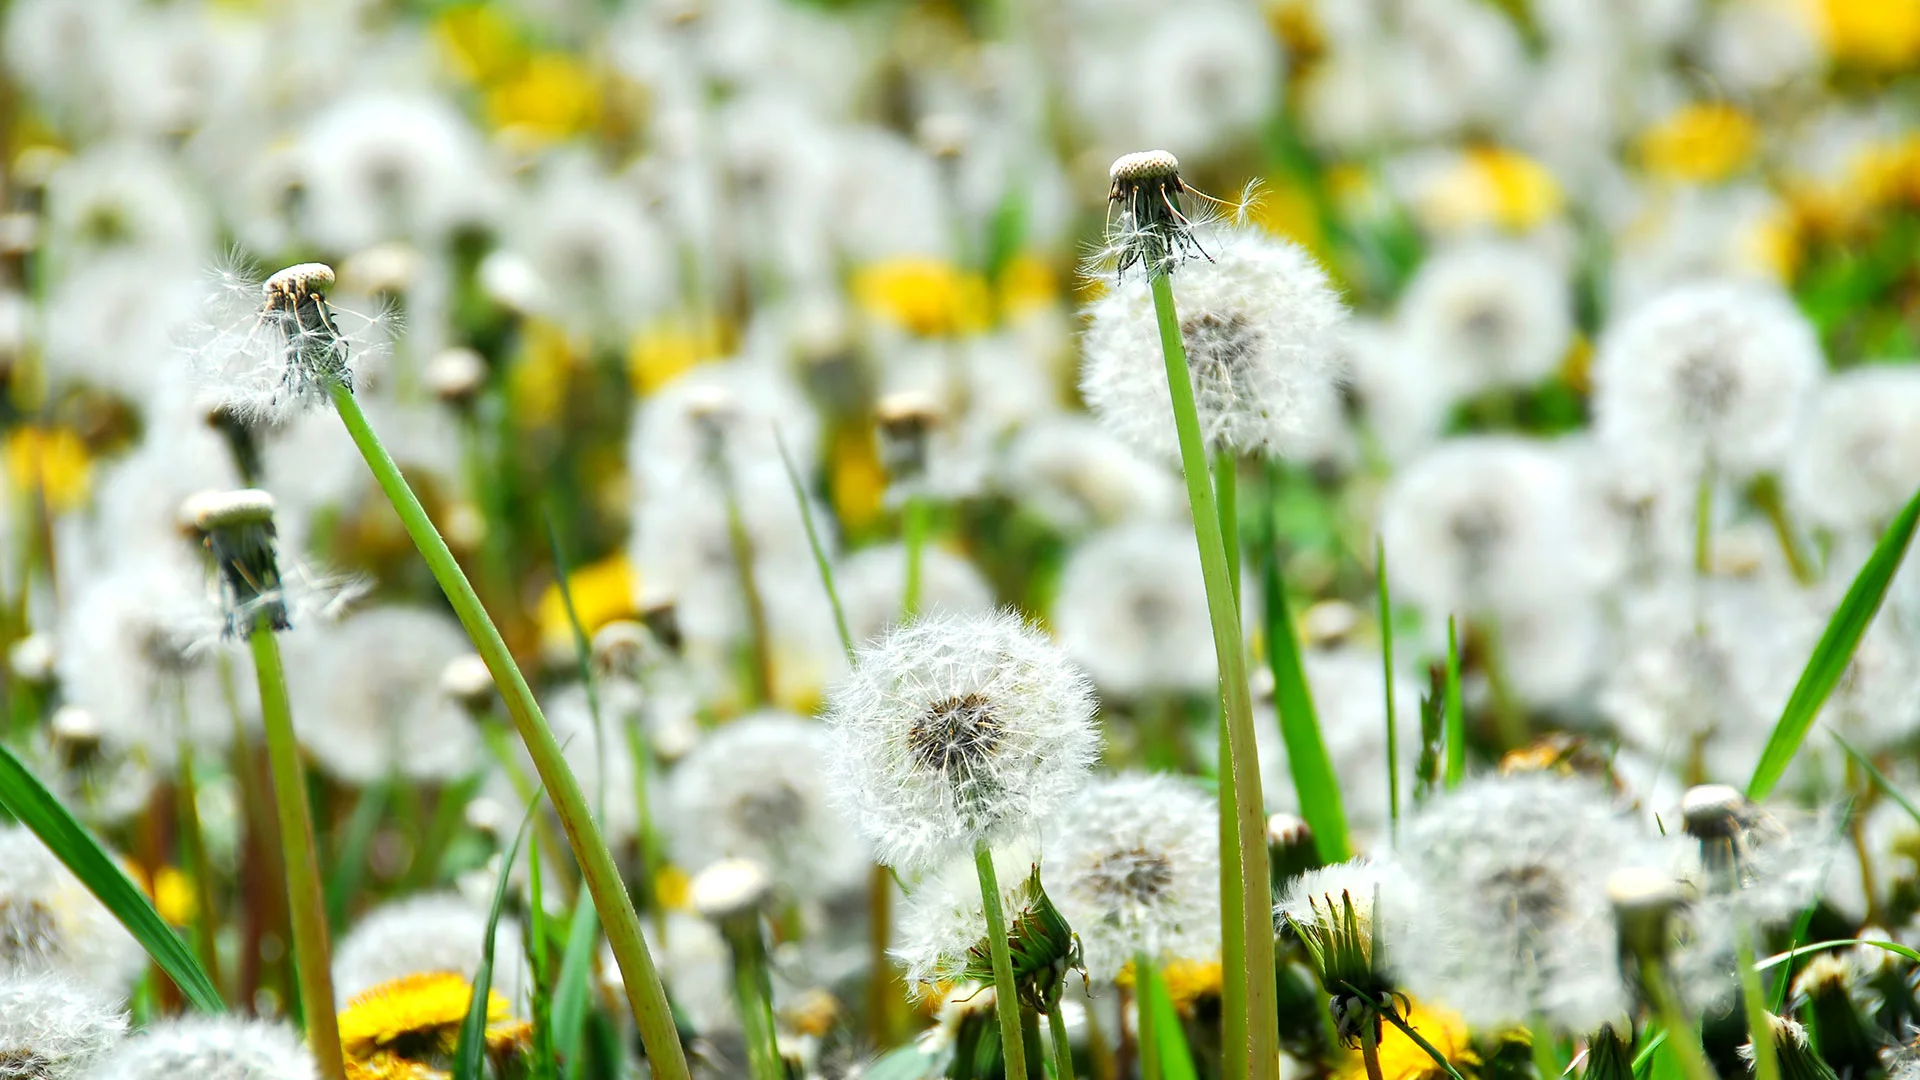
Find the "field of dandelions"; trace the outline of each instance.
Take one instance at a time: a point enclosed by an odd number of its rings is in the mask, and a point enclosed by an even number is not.
[[[1920,569],[1902,569],[1920,516],[1920,0],[3,0],[0,31],[0,1080],[1846,1080],[1920,1080]]]

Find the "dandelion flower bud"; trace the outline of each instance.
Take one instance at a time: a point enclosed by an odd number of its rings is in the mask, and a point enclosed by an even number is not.
[[[1339,336],[1349,313],[1322,269],[1304,250],[1289,242],[1244,230],[1221,231],[1212,261],[1194,265],[1180,275],[1173,287],[1201,429],[1208,449],[1273,457],[1327,420],[1320,406],[1340,377],[1343,360]],[[1128,279],[1090,306],[1081,377],[1082,394],[1101,421],[1128,443],[1168,460],[1177,460],[1174,422],[1154,305],[1146,281]]]
[[[115,998],[63,976],[0,974],[0,1077],[16,1080],[76,1080],[124,1036],[128,1019]]]
[[[1213,959],[1219,948],[1219,884],[1218,811],[1215,803],[1184,781],[1167,775],[1132,775],[1096,780],[1061,810],[1051,830],[1043,861],[1059,910],[1081,936],[1088,972],[1093,979],[1111,980],[1140,952],[1156,962]]]
[[[1282,930],[1298,941],[1323,988],[1335,999],[1336,1017],[1365,1015],[1352,1007],[1391,994],[1395,988],[1385,972],[1386,958],[1375,954],[1375,944],[1385,935],[1375,926],[1385,908],[1409,902],[1405,884],[1390,864],[1358,859],[1306,872],[1285,890],[1273,913]],[[1357,1030],[1342,1035],[1359,1035]]]
[[[1606,888],[1609,873],[1624,866],[1662,866],[1672,857],[1631,818],[1620,813],[1606,793],[1580,779],[1530,774],[1481,780],[1431,802],[1403,824],[1394,854],[1415,889],[1404,938],[1389,940],[1403,989],[1423,999],[1447,1001],[1476,1029],[1539,1019],[1564,1032],[1587,1033],[1627,1009],[1630,1001],[1618,967],[1616,934]]]
[[[860,647],[851,671],[829,694],[826,719],[832,735],[828,782],[885,864],[913,871],[1046,819],[1079,788],[1098,751],[1091,684],[1058,647],[1009,611],[988,614],[924,616]]]
[[[1787,464],[1787,480],[1797,505],[1805,507],[1812,521],[1854,536],[1879,533],[1920,486],[1920,426],[1912,421],[1920,412],[1920,373],[1908,368],[1875,365],[1831,376],[1821,389],[1804,430],[1802,445]]]
[[[1603,338],[1593,364],[1595,426],[1604,442],[1668,472],[1694,477],[1707,462],[1738,478],[1779,465],[1795,433],[1800,411],[1825,366],[1813,327],[1785,295],[1752,285],[1710,281],[1673,289],[1613,325]]]
[[[274,498],[263,490],[245,489],[231,492],[208,492],[192,497],[183,508],[183,514],[198,531],[220,574],[228,634],[243,636],[253,631],[257,622],[277,631],[291,628],[275,546]]]
[[[1781,1080],[1837,1080],[1837,1073],[1824,1059],[1825,1046],[1819,1054],[1810,1047],[1807,1029],[1797,1021],[1770,1013],[1766,1014],[1768,1028],[1766,1035],[1772,1042]],[[1756,1050],[1751,1037],[1738,1051],[1740,1058],[1755,1069]]]
[[[1873,1071],[1880,1039],[1874,1019],[1879,995],[1871,984],[1886,954],[1868,944],[1853,949],[1819,953],[1808,960],[1791,985],[1793,1000],[1805,1002],[1804,1013],[1822,1058],[1838,1069],[1847,1069],[1857,1076]]]
[[[86,1075],[95,1080],[174,1080],[183,1076],[197,1080],[316,1080],[317,1068],[298,1032],[286,1025],[223,1017],[196,1017],[162,1021],[120,1044]]]
[[[1276,896],[1284,894],[1294,880],[1306,873],[1320,867],[1321,862],[1311,828],[1304,819],[1294,814],[1282,812],[1269,815],[1266,827],[1270,867]]]
[[[904,964],[910,989],[929,997],[954,984],[982,987],[991,996],[994,981],[984,908],[974,866],[969,860],[954,864],[913,891],[907,899],[894,956]],[[1047,1002],[1056,999],[1066,969],[1081,966],[1074,932],[1041,885],[1038,867],[1025,847],[1017,844],[993,854],[1015,977],[1022,999],[1044,1012]]]
[[[759,864],[747,859],[731,858],[712,864],[694,876],[691,883],[689,897],[695,911],[712,922],[724,923],[759,911],[770,899],[773,883]]]
[[[448,405],[462,409],[470,407],[485,387],[488,373],[486,361],[472,349],[457,347],[443,350],[429,361],[425,374],[427,384],[437,398]]]
[[[697,867],[728,857],[751,859],[782,889],[802,898],[826,898],[863,880],[868,864],[865,849],[840,813],[829,804],[824,774],[829,751],[827,730],[813,721],[785,713],[765,712],[742,717],[716,730],[693,748],[669,775],[665,790],[666,835],[677,863]]]

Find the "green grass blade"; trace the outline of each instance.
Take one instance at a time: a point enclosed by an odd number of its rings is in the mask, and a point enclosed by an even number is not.
[[[548,956],[549,930],[545,908],[539,837],[536,832],[529,845],[529,909],[528,960],[533,1034],[532,1073],[536,1080],[554,1080],[557,1074],[553,1036],[552,1011]]]
[[[1461,692],[1460,661],[1456,620],[1450,616],[1448,624],[1448,648],[1445,672],[1444,697],[1444,786],[1449,789],[1457,787],[1464,777],[1465,765],[1465,736],[1464,709]]]
[[[470,1005],[460,1030],[454,1063],[454,1080],[481,1080],[482,1057],[485,1047],[488,997],[491,990],[498,925],[518,851],[527,835],[541,803],[537,794],[513,840],[505,853],[489,910],[480,963],[473,979]]]
[[[390,797],[392,780],[383,780],[363,790],[356,799],[337,858],[325,884],[326,909],[330,925],[339,926],[345,924],[348,902],[362,882],[368,862],[366,852],[385,812]]]
[[[854,651],[854,645],[834,580],[831,561],[824,550],[813,515],[811,501],[807,496],[803,482],[781,435],[775,430],[776,443],[802,517],[802,523],[834,617],[836,628],[845,653],[850,660]]]
[[[1920,518],[1920,493],[1916,493],[1888,528],[1844,596],[1809,659],[1758,762],[1747,789],[1749,799],[1760,800],[1770,794],[1796,754],[1819,711],[1847,667],[1865,631],[1880,608],[1893,577],[1904,558]]]
[[[1149,965],[1139,969],[1136,988],[1138,999],[1137,1007],[1151,1010],[1162,1080],[1197,1080],[1197,1070],[1177,1012],[1158,972]]]
[[[1309,825],[1322,862],[1341,863],[1352,857],[1339,782],[1321,735],[1316,712],[1305,675],[1280,573],[1278,549],[1276,544],[1267,544],[1263,572],[1268,660],[1275,680],[1276,714],[1303,819]]]
[[[1840,745],[1844,752],[1860,766],[1870,779],[1875,784],[1911,817],[1916,823],[1920,823],[1920,809],[1896,788],[1886,776],[1861,752],[1836,732],[1829,731],[1829,735]]]
[[[35,834],[102,904],[122,923],[194,1006],[207,1013],[222,1013],[227,1009],[214,984],[180,937],[160,918],[152,903],[80,823],[4,745],[0,743],[0,802],[19,822]]]
[[[591,1002],[589,991],[593,972],[594,951],[599,938],[597,913],[589,896],[583,890],[576,902],[555,986],[552,1011],[556,1050],[566,1065],[568,1077],[577,1076],[583,1063],[582,1044],[587,1015]]]
[[[1752,966],[1756,972],[1770,969],[1800,956],[1838,948],[1865,945],[1877,948],[1916,963],[1920,963],[1920,953],[1896,942],[1877,939],[1843,939],[1820,942],[1789,950],[1758,961]]]
[[[1394,675],[1392,609],[1388,584],[1383,540],[1376,535],[1376,582],[1382,650],[1384,702],[1385,706],[1387,783],[1390,835],[1396,834],[1400,813],[1400,798],[1397,775],[1398,749],[1396,706]]]

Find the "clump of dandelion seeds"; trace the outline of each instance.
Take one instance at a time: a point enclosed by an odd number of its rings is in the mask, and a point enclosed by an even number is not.
[[[893,629],[856,650],[852,671],[830,691],[826,719],[833,739],[827,759],[831,787],[883,863],[912,872],[1011,835],[1051,815],[1079,789],[1097,753],[1092,685],[1059,648],[1010,611],[977,614],[926,616]]]
[[[123,1037],[128,1020],[117,999],[64,976],[48,974],[0,976],[0,1080],[74,1080]]]
[[[182,1076],[199,1080],[314,1080],[318,1076],[313,1058],[305,1048],[298,1032],[286,1025],[224,1017],[199,1017],[160,1022],[120,1044],[87,1075],[95,1080],[173,1080]]]
[[[126,992],[144,969],[147,957],[137,942],[36,835],[20,825],[0,829],[0,974],[56,973],[84,981],[114,995]]]

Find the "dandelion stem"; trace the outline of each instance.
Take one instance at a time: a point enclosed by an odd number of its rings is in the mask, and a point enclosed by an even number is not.
[[[207,856],[202,825],[199,815],[191,745],[183,738],[180,745],[176,792],[179,839],[187,872],[191,874],[194,898],[194,935],[200,962],[217,991],[223,990],[218,945],[218,927],[213,888],[213,871]]]
[[[1370,1016],[1360,1022],[1361,1053],[1368,1080],[1384,1080],[1379,1059],[1379,1034],[1377,1028],[1378,1021]]]
[[[1230,450],[1219,450],[1214,455],[1213,474],[1224,553],[1236,611],[1240,609],[1242,602],[1242,563],[1239,522],[1238,493],[1238,460]]]
[[[249,640],[258,683],[284,861],[299,992],[309,1046],[325,1080],[345,1080],[345,1068],[337,1025],[324,901],[320,885],[313,830],[302,763],[294,732],[279,649],[266,615],[257,616]]]
[[[998,882],[989,847],[983,842],[976,845],[975,859],[981,892],[995,986],[995,1008],[1002,1037],[1006,1080],[1028,1080],[1025,1050],[1019,1014],[1018,995],[1013,973],[1010,949]]]
[[[1153,985],[1158,973],[1151,960],[1144,951],[1136,954],[1134,961],[1135,1012],[1142,1080],[1161,1080],[1162,1073],[1157,1022],[1153,1002],[1157,993]]]
[[[925,496],[920,494],[908,495],[903,508],[902,531],[906,565],[903,607],[903,616],[910,618],[919,612],[922,602],[924,554],[931,527],[931,509]]]
[[[1048,1005],[1047,1016],[1051,1038],[1055,1080],[1073,1080],[1074,1076],[1072,1062],[1071,1050],[1066,1027],[1059,1000],[1057,998]]]
[[[1444,691],[1445,745],[1443,782],[1446,788],[1451,789],[1458,786],[1464,777],[1465,757],[1465,733],[1464,708],[1460,685],[1460,662],[1456,620],[1450,617],[1448,623],[1448,648],[1446,662]]]
[[[1785,559],[1796,581],[1803,585],[1814,585],[1818,576],[1813,566],[1808,560],[1800,541],[1798,532],[1784,503],[1778,481],[1773,475],[1763,475],[1754,480],[1750,492],[1751,497],[1769,521]]]
[[[1087,1049],[1094,1080],[1119,1080],[1120,1068],[1114,1049],[1108,1042],[1099,1019],[1099,1011],[1089,999],[1084,1010]]]
[[[1272,902],[1248,672],[1231,575],[1200,430],[1183,340],[1168,276],[1162,270],[1150,278],[1179,447],[1210,611],[1223,705],[1222,833],[1221,840],[1223,899],[1223,1075],[1273,1080],[1278,1074],[1278,1041],[1271,919]]]
[[[1400,812],[1400,797],[1397,775],[1398,748],[1394,675],[1392,610],[1387,580],[1386,560],[1383,540],[1376,534],[1376,576],[1383,668],[1383,688],[1385,703],[1387,788],[1390,828],[1390,836],[1396,835]]]
[[[766,974],[766,960],[758,913],[750,912],[728,919],[723,929],[730,947],[735,1001],[740,1017],[753,1080],[785,1080],[785,1071],[776,1044],[774,1023]]]
[[[1774,1045],[1772,1023],[1767,1011],[1766,1000],[1759,973],[1755,966],[1751,931],[1747,926],[1737,924],[1735,928],[1736,940],[1736,963],[1753,1054],[1754,1080],[1781,1080],[1777,1049]]]
[[[1713,508],[1713,470],[1710,461],[1703,469],[1696,492],[1694,544],[1694,567],[1696,575],[1701,578],[1710,577],[1712,570],[1712,552],[1711,523]]]
[[[328,389],[343,423],[488,667],[564,827],[621,972],[627,995],[654,1075],[665,1080],[689,1080],[689,1071],[663,988],[643,939],[637,912],[586,803],[578,781],[567,764],[527,682],[461,568],[345,385],[334,383]]]
[[[1672,1050],[1687,1080],[1715,1080],[1716,1075],[1706,1057],[1698,1032],[1680,1004],[1663,967],[1656,959],[1641,960],[1642,984],[1666,1031],[1668,1045]]]
[[[754,573],[754,546],[741,509],[736,487],[723,459],[719,465],[725,504],[727,530],[750,633],[753,687],[757,703],[768,704],[773,700],[774,684],[772,646],[763,596]]]

